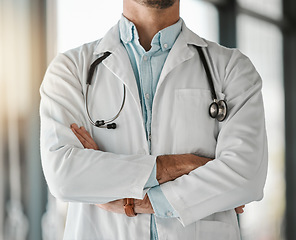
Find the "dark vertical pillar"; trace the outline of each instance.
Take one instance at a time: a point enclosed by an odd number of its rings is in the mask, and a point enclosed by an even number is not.
[[[296,239],[296,205],[295,207],[296,199],[296,79],[296,66],[295,68],[296,60],[296,0],[283,0],[283,11],[285,19],[288,21],[288,28],[283,31],[283,44],[284,64],[283,62],[284,70],[284,78],[285,100],[285,104],[286,148],[286,239]]]
[[[230,0],[217,5],[219,17],[219,41],[221,45],[232,48],[236,47],[236,1],[234,0]]]

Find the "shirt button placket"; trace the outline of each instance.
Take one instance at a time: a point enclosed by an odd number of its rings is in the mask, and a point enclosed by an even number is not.
[[[168,217],[172,217],[173,215],[173,213],[169,211],[167,212],[166,213],[167,218]]]

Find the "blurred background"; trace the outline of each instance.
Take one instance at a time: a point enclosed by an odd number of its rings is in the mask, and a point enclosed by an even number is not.
[[[39,88],[47,66],[56,54],[102,37],[108,29],[118,21],[122,12],[122,0],[0,0],[0,240],[62,240],[67,205],[54,199],[48,192],[41,168],[39,149]],[[238,48],[249,57],[262,77],[269,147],[269,166],[264,199],[260,202],[255,202],[248,205],[240,219],[243,240],[296,240],[296,95],[296,0],[181,0],[181,16],[190,28],[204,38],[218,42],[225,46]]]

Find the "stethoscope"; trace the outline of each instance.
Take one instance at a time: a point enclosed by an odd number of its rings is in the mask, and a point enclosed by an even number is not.
[[[215,90],[211,73],[207,62],[204,54],[201,47],[197,47],[198,52],[202,61],[207,77],[210,88],[213,101],[210,105],[209,108],[209,113],[210,117],[211,117],[218,120],[220,122],[224,121],[227,115],[227,104],[225,100],[218,100]]]
[[[101,128],[116,129],[117,125],[114,121],[118,118],[124,106],[126,97],[126,88],[123,83],[123,97],[121,105],[119,110],[115,116],[107,120],[101,120],[93,121],[89,114],[88,105],[88,92],[96,67],[105,59],[112,53],[106,52],[91,64],[88,74],[86,84],[87,85],[85,97],[85,107],[88,119],[92,125]],[[207,62],[204,54],[201,47],[196,47],[199,54],[205,70],[210,88],[213,101],[209,107],[209,115],[213,118],[220,122],[226,119],[227,113],[227,105],[225,100],[218,100],[215,90],[211,73]]]
[[[101,120],[93,121],[91,117],[90,116],[88,108],[88,93],[89,87],[91,84],[91,83],[95,69],[99,64],[111,54],[110,52],[105,52],[105,53],[91,64],[88,74],[86,84],[87,85],[85,99],[85,107],[87,115],[88,118],[91,124],[97,127],[102,128],[112,129],[116,129],[117,125],[113,121],[117,119],[119,116],[123,108],[125,103],[126,93],[126,89],[124,83],[123,86],[123,93],[124,91],[122,103],[120,108],[118,112],[115,116],[108,120]]]

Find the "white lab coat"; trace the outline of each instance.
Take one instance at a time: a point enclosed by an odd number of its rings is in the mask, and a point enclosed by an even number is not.
[[[43,170],[50,190],[55,197],[70,202],[69,206],[64,240],[150,240],[150,214],[141,214],[132,218],[102,210],[94,205],[128,197],[141,199],[146,193],[143,189],[155,163],[156,155],[194,153],[215,159],[203,166],[173,181],[160,185],[164,195],[179,214],[181,218],[156,218],[159,240],[196,240],[238,240],[240,235],[234,208],[262,198],[267,169],[267,147],[264,114],[261,92],[261,79],[249,59],[236,50],[231,50],[205,40],[190,31],[184,24],[180,34],[169,54],[160,77],[153,103],[151,130],[152,134],[150,156],[145,131],[137,86],[127,52],[120,42],[117,25],[110,30],[102,40],[90,43],[57,56],[49,67],[41,87],[41,149]],[[87,74],[91,63],[106,51],[113,53],[99,65],[89,91],[89,110],[93,119],[109,119],[117,113],[122,101],[124,83],[127,89],[126,103],[117,121],[117,130],[98,129],[90,124],[85,113],[84,102]],[[220,98],[227,100],[229,111],[228,117],[221,123],[209,117],[208,108],[212,101],[206,74],[195,46],[207,47],[205,51],[214,79],[214,84]],[[101,151],[85,150],[68,126],[73,123],[85,126],[97,143]]]

